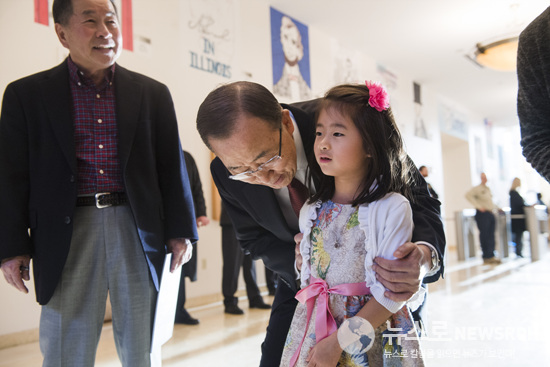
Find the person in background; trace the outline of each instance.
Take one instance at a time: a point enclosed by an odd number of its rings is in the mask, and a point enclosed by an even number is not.
[[[249,304],[249,308],[267,309],[271,309],[271,305],[265,303],[261,295],[256,279],[255,265],[250,254],[245,254],[240,247],[230,218],[222,202],[220,221],[220,225],[222,228],[222,255],[223,259],[222,282],[222,292],[224,299],[224,312],[228,314],[239,315],[244,314],[244,311],[238,307],[238,298],[234,296],[238,288],[238,282],[240,270],[242,268]]]
[[[167,253],[172,253],[170,268],[172,272],[190,257],[197,234],[191,194],[182,151],[174,107],[168,87],[154,80],[124,68],[116,62],[122,51],[122,36],[114,0],[54,0],[52,10],[56,34],[62,45],[69,50],[69,55],[60,65],[9,84],[5,90],[0,117],[0,253],[1,269],[8,283],[24,293],[29,292],[24,282],[29,280],[31,259],[37,300],[41,307],[39,339],[45,367],[72,366],[93,367],[103,325],[108,293],[111,304],[114,336],[121,364],[125,367],[149,366],[153,319],[160,278]]]
[[[510,198],[511,216],[512,214],[511,224],[511,228],[513,237],[513,241],[516,245],[516,255],[521,258],[523,257],[522,253],[523,245],[523,234],[526,229],[525,214],[524,209],[526,205],[525,204],[524,200],[517,190],[521,185],[521,181],[518,177],[514,178],[509,192]],[[519,218],[513,216],[520,216]]]
[[[428,190],[430,194],[433,198],[437,199],[439,198],[438,195],[433,188],[429,182],[426,182],[427,186],[428,186]],[[420,166],[419,171],[424,178],[427,178],[429,174],[428,169],[426,166]]]
[[[185,308],[186,294],[185,278],[188,277],[193,282],[197,280],[197,262],[198,256],[197,254],[198,242],[193,248],[191,260],[184,264],[182,269],[175,316],[175,323],[179,324],[194,325],[199,324],[199,320],[191,316]],[[196,224],[198,228],[209,224],[210,220],[207,216],[206,209],[206,205],[203,193],[199,172],[195,161],[190,153],[184,150],[184,156],[192,194],[195,212]]]
[[[494,211],[498,209],[496,205],[493,203],[491,189],[486,185],[487,179],[485,172],[480,174],[481,183],[468,191],[465,196],[468,201],[475,207],[476,211],[475,219],[479,230],[479,238],[482,251],[482,256],[484,264],[496,265],[502,262],[496,257],[494,252],[495,248],[495,229],[496,221]]]
[[[320,99],[288,105],[279,103],[273,94],[262,85],[250,82],[240,81],[221,86],[210,92],[201,105],[197,115],[197,128],[204,142],[217,156],[211,164],[212,176],[232,221],[241,247],[256,259],[262,259],[266,266],[278,274],[278,283],[269,323],[262,349],[261,366],[278,366],[297,302],[295,296],[299,286],[296,280],[295,262],[298,252],[294,237],[299,231],[297,212],[309,194],[306,186],[307,156],[313,153],[313,144],[315,137],[314,117],[318,110]],[[423,282],[434,282],[442,275],[444,267],[445,238],[440,213],[440,203],[429,195],[425,182],[416,167],[412,167],[410,185],[416,200],[411,205],[413,211],[414,229],[412,241],[400,245],[394,254],[396,260],[377,258],[374,268],[384,286],[388,297],[396,301],[405,301],[418,291]]]
[[[521,131],[521,144],[525,158],[541,176],[550,182],[550,47],[550,7],[549,7],[529,24],[521,33],[519,37],[517,60],[518,91],[517,100],[517,109]]]

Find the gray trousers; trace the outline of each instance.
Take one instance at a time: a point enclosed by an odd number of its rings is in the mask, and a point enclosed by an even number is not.
[[[152,324],[157,293],[151,279],[145,256],[129,205],[124,205],[101,209],[89,206],[77,207],[74,218],[74,230],[69,253],[60,281],[51,300],[42,307],[40,323],[40,347],[44,358],[43,367],[79,367],[94,366],[97,347],[101,332],[105,313],[107,294],[109,293],[112,309],[113,331],[118,355],[124,367],[150,367],[150,348]]]

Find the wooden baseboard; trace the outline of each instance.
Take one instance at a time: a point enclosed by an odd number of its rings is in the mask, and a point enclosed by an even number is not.
[[[37,342],[39,338],[39,331],[38,328],[9,334],[0,335],[0,349],[8,348],[27,343]],[[220,292],[216,294],[213,294],[190,298],[186,300],[185,308],[188,309],[196,308],[218,303],[223,301],[223,297]],[[107,305],[105,319],[106,323],[111,321],[111,309],[109,299]],[[246,290],[240,290],[236,292],[235,296],[241,298],[246,298]],[[264,287],[260,287],[260,291],[266,291]]]
[[[188,298],[185,303],[185,309],[189,309],[206,306],[206,305],[218,303],[223,301],[223,296],[220,294],[211,294],[209,295],[200,296],[198,297]]]
[[[219,303],[223,303],[223,294],[211,294],[203,296],[190,298],[186,300],[185,307],[188,311],[190,309],[202,307]],[[246,290],[242,289],[243,290],[239,290],[235,293],[235,297],[242,299],[246,299],[247,295]],[[261,294],[267,294],[267,287],[263,286],[259,286]]]
[[[39,329],[30,329],[32,330],[27,330],[19,332],[4,335],[0,335],[0,349],[2,349],[28,343],[37,342],[39,338]]]

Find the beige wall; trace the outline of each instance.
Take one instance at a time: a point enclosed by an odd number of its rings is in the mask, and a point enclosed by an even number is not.
[[[228,79],[189,67],[191,50],[201,50],[200,37],[188,25],[197,8],[197,1],[183,0],[133,0],[135,52],[124,51],[119,61],[121,65],[150,76],[168,85],[172,93],[179,121],[180,135],[183,147],[192,153],[198,164],[209,212],[212,207],[209,167],[210,155],[202,143],[195,129],[195,116],[199,105],[207,93],[217,85],[232,80],[253,80],[272,88],[271,41],[269,22],[269,2],[265,0],[233,0],[234,7],[225,12],[225,25],[231,31],[229,40],[218,43],[215,57],[226,60],[231,64],[232,78]],[[59,46],[52,24],[48,27],[33,23],[33,1],[0,0],[0,47],[2,54],[0,61],[0,89],[4,90],[7,83],[18,78],[57,65],[67,53]],[[439,133],[437,106],[441,96],[427,84],[422,86],[423,102],[426,124],[432,139],[427,140],[414,137],[410,123],[414,114],[412,76],[392,70],[397,77],[397,87],[392,96],[397,122],[401,124],[408,151],[417,164],[431,166],[432,172],[429,180],[442,197],[442,202],[449,195],[464,195],[452,187],[444,187],[443,171],[451,168],[442,165],[442,141]],[[218,222],[213,221],[210,226],[199,229],[199,280],[188,287],[188,299],[219,295],[221,286],[221,265],[220,230]],[[0,336],[36,328],[38,324],[39,310],[32,293],[28,295],[19,294],[2,280],[0,284]],[[314,95],[319,96],[334,83],[333,60],[341,52],[340,41],[309,26],[312,90]],[[377,79],[377,63],[359,50],[348,50],[355,58],[357,68],[362,79]],[[468,123],[475,127],[482,124],[482,118],[464,106],[457,106],[468,118]],[[517,150],[508,150],[509,143],[503,141],[507,153],[519,167],[523,167]],[[505,187],[515,173],[505,172],[506,180],[490,182]],[[511,142],[517,138],[517,131],[501,133]],[[529,169],[524,169],[523,175],[538,182]],[[292,16],[292,2],[288,2],[288,9],[278,9]],[[481,125],[478,130],[473,130],[470,134],[483,136]],[[263,283],[263,272],[259,269],[258,279]],[[456,159],[470,159],[467,155]],[[508,193],[504,189],[495,191]]]

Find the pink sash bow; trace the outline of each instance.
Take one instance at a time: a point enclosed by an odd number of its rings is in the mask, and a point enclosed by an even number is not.
[[[315,304],[318,299],[315,321],[315,327],[316,343],[327,337],[337,330],[337,326],[329,308],[329,294],[337,294],[345,296],[367,295],[370,294],[370,289],[366,286],[365,282],[341,284],[328,289],[327,283],[322,279],[311,277],[311,282],[307,287],[299,291],[295,297],[299,302],[306,305],[307,315],[307,321],[305,330],[300,345],[293,355],[290,362],[290,366],[294,366],[299,356],[302,345],[305,339]]]

